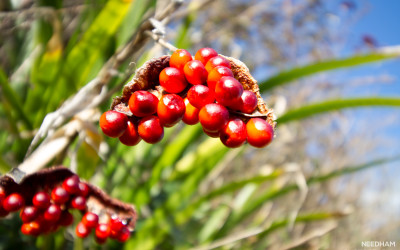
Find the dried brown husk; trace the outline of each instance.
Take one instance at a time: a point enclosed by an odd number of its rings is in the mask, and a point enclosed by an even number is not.
[[[125,85],[123,89],[122,96],[115,97],[110,108],[113,110],[127,114],[128,116],[132,116],[128,106],[129,97],[136,91],[141,90],[146,90],[151,92],[159,98],[165,93],[163,87],[159,85],[159,75],[164,68],[169,67],[170,56],[164,56],[152,59],[146,62],[144,65],[137,69],[135,75],[130,82]],[[257,82],[251,75],[246,65],[238,59],[221,55],[230,61],[232,71],[235,77],[243,86],[245,90],[249,90],[256,94],[258,101],[257,109],[251,114],[247,114],[231,110],[229,111],[236,116],[240,117],[244,120],[248,120],[252,117],[257,117],[265,119],[273,127],[275,127],[275,123],[273,119],[273,110],[268,108],[261,96]],[[187,88],[178,95],[185,97],[187,92],[190,87],[190,83]]]
[[[55,186],[60,186],[65,179],[75,174],[68,169],[62,166],[56,166],[50,168],[44,169],[29,175],[25,176],[23,180],[18,184],[9,176],[5,175],[0,177],[0,186],[3,187],[7,195],[16,192],[20,193],[24,198],[27,204],[30,204],[35,193],[42,190],[47,191],[51,191]],[[136,211],[133,205],[125,203],[111,197],[101,189],[87,182],[81,181],[87,184],[89,188],[89,193],[87,197],[87,210],[82,212],[92,211],[100,216],[100,221],[108,219],[115,214],[120,218],[127,222],[127,226],[130,231],[134,230],[137,217]]]

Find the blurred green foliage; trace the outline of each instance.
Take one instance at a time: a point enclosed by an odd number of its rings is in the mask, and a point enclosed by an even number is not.
[[[217,241],[235,233],[239,225],[246,223],[255,227],[263,226],[256,216],[261,207],[269,201],[298,190],[298,185],[278,185],[280,178],[285,174],[283,170],[277,169],[267,174],[259,174],[241,179],[225,181],[219,188],[200,191],[199,187],[206,181],[214,170],[243,155],[247,146],[233,150],[224,147],[219,140],[207,138],[203,135],[200,125],[192,126],[179,126],[167,130],[165,138],[159,145],[148,145],[143,142],[131,149],[110,138],[103,138],[98,131],[92,135],[93,140],[105,141],[110,148],[103,160],[88,142],[74,143],[71,147],[77,147],[78,164],[77,169],[82,178],[90,179],[116,198],[136,205],[139,215],[136,231],[125,245],[109,241],[106,248],[121,249],[184,249]],[[102,66],[137,30],[145,15],[153,10],[157,1],[133,1],[111,0],[98,2],[88,1],[89,7],[83,9],[79,16],[79,24],[66,41],[61,26],[61,16],[56,12],[45,18],[36,19],[34,27],[25,34],[16,34],[17,48],[9,52],[13,60],[6,72],[0,68],[1,103],[0,108],[1,119],[0,142],[0,171],[5,174],[10,168],[22,162],[34,134],[40,126],[46,114],[53,111],[97,75]],[[96,245],[92,239],[82,241],[74,237],[73,228],[36,239],[24,236],[19,232],[20,220],[14,217],[0,221],[0,249],[36,249],[81,249]],[[347,58],[315,63],[280,73],[267,79],[259,85],[264,94],[276,87],[315,73],[393,58],[395,54],[383,54],[378,51],[370,54],[352,56]],[[340,100],[334,100],[313,104],[288,111],[278,119],[278,125],[339,109],[369,106],[399,106],[400,99],[375,97]],[[291,223],[289,218],[282,218],[265,227],[248,242],[243,242],[243,247],[254,249],[267,247],[269,241],[268,234]],[[337,171],[310,177],[306,180],[309,185],[377,166],[396,159],[383,159],[360,166],[343,168]],[[192,11],[177,25],[176,46],[190,49],[191,45],[187,37],[192,22],[196,17],[196,12]],[[311,214],[299,215],[293,223],[309,223],[314,221],[327,220],[338,217],[336,211],[318,211]],[[37,1],[37,6],[47,6],[59,10],[64,2],[60,1]],[[110,88],[119,84],[118,78],[109,83]],[[105,103],[98,109],[105,111],[110,103]],[[17,79],[11,75],[16,71],[23,76]],[[140,63],[152,55],[144,53]],[[70,159],[66,157],[60,161],[69,165]],[[127,69],[128,61],[119,70]],[[28,69],[20,66],[30,62]]]

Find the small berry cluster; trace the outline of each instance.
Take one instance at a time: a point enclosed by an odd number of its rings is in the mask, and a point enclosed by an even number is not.
[[[148,143],[158,143],[163,137],[164,131],[163,127],[172,127],[181,120],[188,125],[201,124],[205,133],[211,137],[219,137],[224,145],[231,148],[238,147],[246,142],[255,147],[263,147],[269,144],[273,138],[273,128],[265,119],[254,117],[250,118],[242,115],[256,112],[258,101],[256,94],[249,90],[245,90],[242,84],[235,78],[231,68],[230,61],[210,48],[201,48],[195,55],[194,60],[190,53],[182,48],[177,50],[170,56],[169,67],[163,68],[159,75],[159,83],[163,88],[165,94],[161,96],[160,100],[150,91],[140,90],[136,91],[130,96],[128,106],[133,116],[128,118],[126,114],[115,111],[107,111],[100,117],[100,126],[104,133],[111,137],[118,137],[123,144],[131,146],[137,144],[142,139]],[[186,99],[181,97],[186,95]]]
[[[37,236],[57,231],[59,227],[65,227],[70,226],[73,222],[73,216],[69,210],[74,209],[79,210],[83,212],[87,210],[87,198],[90,193],[90,189],[88,185],[80,180],[77,175],[73,175],[63,180],[62,184],[51,188],[46,188],[36,192],[32,195],[28,195],[24,196],[22,192],[14,192],[8,195],[4,188],[0,186],[0,216],[5,217],[10,213],[20,211],[20,217],[23,223],[21,227],[21,232],[26,235]],[[121,225],[119,228],[110,229],[109,224],[98,224],[98,215],[93,213],[87,212],[76,228],[76,233],[78,237],[84,237],[88,236],[92,227],[96,228],[96,241],[103,244],[109,236],[122,242],[126,241],[130,235],[129,231],[116,216],[113,220],[119,220]],[[88,222],[88,215],[96,218],[95,223],[93,220],[89,223],[85,223],[84,221]],[[82,233],[83,227],[86,231],[86,235]],[[106,225],[107,230],[103,230]]]

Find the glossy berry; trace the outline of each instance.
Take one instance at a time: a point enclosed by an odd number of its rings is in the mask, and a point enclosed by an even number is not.
[[[58,220],[59,220],[62,211],[59,205],[55,204],[53,204],[49,206],[44,213],[44,216],[45,220],[54,222]]]
[[[210,137],[215,138],[219,138],[220,136],[220,132],[218,131],[209,131],[204,128],[203,127],[203,132]]]
[[[242,85],[234,78],[233,77],[225,76],[220,79],[217,84],[215,90],[215,97],[218,103],[225,106],[233,106],[238,105],[239,102],[244,90]]]
[[[141,140],[140,135],[139,137],[137,125],[130,121],[128,121],[128,125],[127,128],[122,136],[119,137],[120,142],[124,144],[124,145],[131,146],[137,145]]]
[[[208,73],[210,73],[212,69],[218,66],[224,66],[228,68],[230,68],[230,61],[225,58],[220,56],[216,56],[209,59],[209,60],[205,66],[206,69]]]
[[[190,88],[187,94],[187,97],[190,103],[190,104],[199,109],[200,109],[207,104],[212,103],[215,101],[214,94],[207,86],[201,85],[195,85]]]
[[[79,185],[79,195],[84,196],[82,197],[87,197],[90,191],[89,187],[86,183],[80,182]]]
[[[68,192],[62,187],[55,187],[52,191],[51,195],[51,199],[57,204],[62,204],[66,203],[69,199],[70,196]]]
[[[186,107],[184,116],[183,116],[182,120],[185,124],[192,125],[197,124],[199,121],[199,115],[200,109],[196,108],[192,105],[190,103],[188,99],[186,98],[185,97],[184,102]]]
[[[138,130],[139,134],[144,141],[148,143],[153,144],[158,142],[161,141],[164,135],[164,130],[162,126],[159,118],[155,116],[149,116],[141,119],[138,126]]]
[[[187,50],[182,49],[178,49],[171,55],[169,65],[170,63],[170,67],[173,67],[178,69],[182,71],[186,63],[192,60],[192,56],[191,55]]]
[[[38,236],[41,232],[41,227],[39,223],[35,221],[28,223],[26,223],[22,224],[21,228],[21,232],[26,235],[34,236]]]
[[[130,232],[127,227],[123,227],[117,234],[117,235],[116,239],[120,242],[125,242],[129,239],[130,235]]]
[[[115,216],[112,216],[110,220],[110,228],[112,231],[116,231],[116,232],[120,231],[124,226],[125,228],[125,224],[119,217]]]
[[[195,55],[195,60],[199,60],[203,65],[207,65],[206,64],[209,60],[210,59],[216,56],[218,56],[218,54],[214,49],[210,48],[202,48],[198,50]]]
[[[241,96],[240,100],[237,104],[232,107],[233,109],[238,110],[244,113],[249,114],[253,113],[257,107],[258,102],[257,97],[254,93],[248,90],[244,90],[242,95]]]
[[[88,228],[96,228],[98,224],[98,219],[99,219],[97,214],[91,212],[87,212],[82,218],[82,223]]]
[[[246,126],[247,138],[249,144],[255,147],[261,148],[267,145],[271,142],[273,138],[274,132],[272,127],[267,121],[260,118],[252,118],[247,122]]]
[[[233,77],[233,74],[230,68],[223,66],[217,66],[210,71],[212,72],[209,72],[207,80],[207,84],[211,91],[214,92],[215,92],[215,88],[217,83],[222,77],[227,76]]]
[[[24,206],[25,202],[24,198],[18,193],[12,193],[4,199],[3,204],[4,211],[5,210],[9,212],[13,212],[16,211],[20,209]]]
[[[227,124],[220,132],[220,139],[222,143],[226,146],[231,148],[235,148],[240,146],[243,145],[247,138],[246,130],[246,126],[244,122],[241,119],[237,118],[231,118]]]
[[[159,76],[159,80],[160,84],[167,92],[176,94],[184,90],[188,84],[185,78],[183,71],[178,70],[177,68],[167,67],[162,70]]]
[[[37,208],[40,209],[46,209],[50,204],[50,198],[51,198],[49,194],[43,191],[42,191],[35,194],[32,200],[33,205]]]
[[[75,231],[77,236],[81,238],[86,238],[90,233],[90,229],[87,227],[81,222],[80,221],[76,227]]]
[[[162,125],[162,126],[167,127],[171,127],[181,120],[185,113],[185,105],[183,99],[179,96],[175,94],[165,94],[161,99],[158,104],[157,110],[157,114]]]
[[[134,115],[138,117],[143,117],[154,114],[155,113],[157,109],[158,99],[155,95],[147,91],[139,90],[141,91],[135,91],[131,96],[129,100],[129,108],[133,114]]]
[[[73,216],[70,212],[66,211],[65,211],[63,212],[62,212],[61,216],[58,222],[56,223],[59,224],[61,226],[66,226],[64,227],[72,225],[73,221]]]
[[[20,213],[20,217],[23,223],[28,223],[34,220],[38,217],[39,213],[39,211],[36,207],[32,206],[27,206],[23,208]]]
[[[128,119],[126,115],[125,114],[110,110],[111,111],[108,111],[104,112],[100,118],[100,126],[104,134],[110,137],[115,138],[116,138],[122,135],[126,128]]]
[[[72,175],[63,181],[62,187],[70,194],[75,194],[79,193],[79,186],[80,180],[78,176],[76,175]]]
[[[103,223],[99,223],[96,228],[95,233],[96,237],[101,239],[105,239],[109,237],[110,233],[110,226],[107,224]]]
[[[184,74],[187,81],[193,85],[202,84],[206,83],[208,74],[204,66],[200,61],[196,60],[192,60],[192,61],[187,62],[184,67]]]
[[[227,109],[223,106],[219,104],[213,103],[204,106],[200,111],[199,116],[199,120],[204,129],[210,131],[208,132],[213,132],[218,131],[224,127],[227,123],[229,119],[229,113]]]
[[[85,210],[86,208],[86,198],[82,196],[77,196],[75,197],[71,200],[70,207],[78,210]]]

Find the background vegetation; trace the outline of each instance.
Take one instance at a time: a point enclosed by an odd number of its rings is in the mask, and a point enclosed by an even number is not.
[[[272,0],[236,1],[98,0],[29,0],[17,1],[7,0],[0,3],[0,171],[4,174],[16,165],[30,171],[57,164],[68,166],[82,177],[99,186],[118,199],[135,204],[140,216],[132,238],[124,245],[109,240],[105,247],[119,249],[211,249],[288,249],[292,248],[345,249],[359,247],[362,240],[392,240],[399,236],[399,218],[387,204],[393,196],[381,181],[380,196],[372,195],[368,186],[379,180],[360,172],[377,166],[380,171],[368,172],[381,177],[385,165],[398,159],[392,154],[393,134],[386,129],[398,123],[399,95],[373,95],[373,87],[389,79],[378,73],[358,78],[330,72],[337,69],[351,71],[350,67],[392,59],[400,55],[399,47],[377,47],[372,38],[366,37],[354,51],[344,51],[349,26],[363,9],[348,1],[327,4],[322,1],[282,1]],[[262,93],[269,106],[275,109],[278,124],[275,141],[267,148],[257,149],[246,146],[233,150],[224,147],[218,139],[209,138],[202,133],[200,126],[179,126],[167,130],[164,140],[155,146],[142,143],[135,147],[126,147],[117,140],[104,137],[98,127],[98,117],[109,107],[112,97],[118,95],[123,85],[144,61],[170,52],[161,44],[164,40],[194,53],[201,47],[213,47],[222,54],[239,58],[247,64],[259,82]],[[18,231],[22,222],[15,216],[0,221],[0,248],[31,249],[78,249],[97,246],[93,239],[81,241],[74,236],[74,227],[36,239],[24,236]],[[332,16],[340,20],[340,24],[333,22]],[[154,24],[159,33],[151,33]]]

